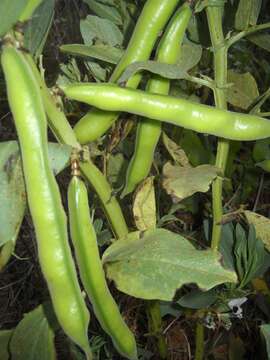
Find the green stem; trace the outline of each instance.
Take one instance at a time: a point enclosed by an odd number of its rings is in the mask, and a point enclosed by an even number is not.
[[[212,45],[214,53],[214,69],[216,86],[215,95],[215,99],[216,107],[226,109],[227,107],[225,88],[227,80],[227,49],[225,45],[222,23],[223,7],[207,7],[206,11]],[[221,222],[223,213],[222,200],[222,176],[224,176],[229,150],[229,141],[224,139],[219,139],[218,143],[216,159],[216,166],[220,168],[221,172],[221,177],[218,177],[213,183],[212,189],[213,201],[213,224],[211,248],[214,250],[218,250],[221,237]]]
[[[161,359],[167,359],[168,351],[167,346],[164,335],[162,333],[162,320],[159,301],[153,300],[155,301],[148,301],[147,306],[147,312],[148,320],[149,332],[155,336],[157,340],[157,344],[159,355]]]
[[[204,327],[202,323],[201,323],[199,319],[196,326],[196,337],[195,344],[196,342],[195,360],[203,360],[204,356]]]

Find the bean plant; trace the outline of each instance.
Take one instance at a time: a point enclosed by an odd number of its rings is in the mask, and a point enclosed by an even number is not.
[[[42,283],[42,290],[16,321],[0,324],[0,359],[38,359],[42,353],[45,359],[217,359],[220,348],[228,359],[265,358],[270,356],[270,292],[267,280],[269,276],[270,248],[267,190],[270,185],[266,175],[270,170],[269,76],[270,26],[267,0],[84,0],[76,2],[45,0],[3,0],[0,4],[1,71],[0,176],[0,265],[2,289],[9,288],[8,280],[14,266],[31,263],[23,238],[33,236],[36,252],[34,258]],[[261,334],[254,351],[243,335],[247,324],[252,327],[252,332]]]

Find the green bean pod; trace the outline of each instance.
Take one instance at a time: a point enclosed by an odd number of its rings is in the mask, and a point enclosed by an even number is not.
[[[250,141],[262,139],[270,137],[270,121],[259,116],[228,111],[170,96],[161,95],[148,93],[144,91],[120,87],[114,84],[79,83],[61,87],[68,98],[86,103],[107,111],[121,111],[139,115],[186,128],[201,133],[210,134],[219,137],[231,140],[244,141]]]
[[[120,239],[126,236],[128,232],[128,228],[122,211],[118,201],[112,193],[112,189],[105,177],[99,169],[90,161],[84,162],[80,162],[80,169],[82,173],[97,194],[101,202],[107,218],[110,224],[114,234],[116,238]]]
[[[138,124],[136,138],[135,150],[127,171],[126,184],[122,193],[122,197],[133,191],[137,184],[138,184],[149,174],[153,160],[155,149],[159,139],[161,131],[161,123],[150,119],[141,119]],[[192,13],[189,3],[186,3],[181,6],[170,21],[158,47],[156,59],[158,62],[172,64],[176,63],[178,58],[179,58],[181,46],[185,32]],[[169,92],[170,84],[169,80],[155,74],[149,81],[147,87],[148,92],[167,95]]]
[[[94,312],[102,327],[112,339],[114,345],[118,352],[126,358],[133,360],[137,359],[137,353],[136,344],[134,336],[124,321],[114,300],[108,288],[106,281],[104,272],[100,258],[95,231],[90,218],[90,212],[88,202],[88,197],[87,190],[83,181],[77,176],[73,176],[69,185],[68,192],[69,217],[70,221],[70,230],[82,282],[92,304]]]
[[[87,332],[90,316],[81,293],[71,252],[68,241],[66,217],[61,201],[60,193],[54,176],[49,163],[47,137],[47,124],[39,87],[31,70],[23,54],[13,46],[5,46],[2,51],[1,62],[5,77],[9,104],[13,115],[19,140],[28,201],[37,239],[39,261],[42,271],[47,283],[56,315],[61,326],[67,335],[84,350],[88,359],[92,359],[91,351],[89,346]]]
[[[122,58],[112,74],[110,81],[115,82],[117,81],[127,66],[134,62],[147,60],[150,56],[157,39],[160,33],[168,21],[180,0],[147,0],[137,22],[132,36],[130,40],[127,48]],[[76,125],[74,129],[77,138],[80,143],[83,144],[96,140],[106,132],[118,118],[119,114],[118,112],[104,112],[97,109],[93,109],[86,114]],[[132,88],[137,88],[141,79],[141,74],[136,74],[128,80],[128,86]]]

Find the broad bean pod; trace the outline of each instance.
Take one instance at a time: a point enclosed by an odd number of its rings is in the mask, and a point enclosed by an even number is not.
[[[135,114],[189,129],[200,133],[204,133],[231,140],[244,141],[251,141],[270,137],[270,121],[266,119],[254,115],[228,111],[201,104],[194,103],[188,100],[162,95],[148,93],[144,91],[120,87],[114,84],[79,83],[68,86],[62,88],[67,97],[71,99],[83,102],[108,111],[121,111]]]
[[[85,289],[93,306],[94,312],[100,324],[104,330],[111,338],[115,347],[121,355],[128,359],[137,360],[137,353],[136,344],[134,336],[124,321],[112,296],[107,285],[104,272],[100,258],[95,231],[90,218],[87,189],[83,181],[76,175],[72,177],[68,190],[68,199],[70,226],[71,235],[79,268],[81,279]]]
[[[155,149],[159,139],[161,131],[161,123],[158,122],[151,119],[142,119],[138,122],[136,137],[135,151],[128,168],[125,187],[122,193],[122,197],[133,191],[137,184],[141,182],[149,173],[153,160]],[[192,14],[192,11],[189,4],[185,3],[176,12],[168,25],[157,50],[157,55],[156,59],[158,62],[172,64],[176,63],[180,53],[181,46],[186,29]],[[167,95],[169,92],[170,84],[169,80],[155,74],[149,81],[147,87],[148,92]]]
[[[49,163],[47,137],[47,122],[39,87],[29,65],[21,52],[11,45],[5,45],[2,50],[1,62],[6,81],[8,98],[9,103],[15,123],[20,145],[28,202],[36,234],[39,260],[43,274],[46,280],[56,315],[61,326],[67,335],[84,350],[88,359],[92,359],[91,351],[89,346],[87,332],[90,316],[81,293],[71,252],[68,241],[66,217],[61,201],[60,193],[54,176]]]
[[[150,56],[157,39],[160,33],[168,21],[180,0],[147,0],[137,22],[133,33],[126,50],[122,58],[115,69],[110,80],[112,82],[116,82],[119,78],[127,66],[134,62],[147,60]],[[104,112],[97,109],[93,109],[83,116],[74,128],[75,133],[78,140],[81,144],[85,144],[89,142],[97,139],[107,131],[117,119],[120,113],[116,112]],[[128,87],[137,88],[141,79],[141,74],[135,74],[128,82]]]

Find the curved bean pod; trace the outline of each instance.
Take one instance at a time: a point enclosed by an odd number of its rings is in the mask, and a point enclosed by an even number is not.
[[[69,185],[68,192],[68,198],[70,227],[71,235],[79,268],[82,281],[93,307],[94,312],[102,327],[112,339],[114,345],[118,352],[126,358],[133,360],[137,360],[137,353],[136,344],[134,336],[125,323],[113,298],[107,285],[104,272],[100,258],[95,231],[90,218],[90,212],[88,202],[88,197],[87,190],[83,181],[77,176],[73,176]]]
[[[137,128],[135,151],[128,168],[126,179],[126,184],[121,196],[123,197],[134,190],[134,189],[149,173],[153,160],[155,149],[159,139],[161,131],[161,123],[150,119],[143,119],[139,121]],[[180,54],[180,50],[184,35],[192,13],[191,9],[188,3],[186,3],[180,7],[171,20],[162,38],[157,51],[157,61],[170,64],[175,64]],[[149,81],[147,87],[147,92],[167,95],[169,93],[170,81],[155,74]]]
[[[224,138],[231,140],[244,141],[251,141],[270,137],[270,121],[259,116],[228,111],[170,96],[151,94],[144,91],[126,88],[122,88],[114,84],[79,83],[68,86],[62,88],[68,98],[83,102],[108,111],[120,111],[127,112],[183,127],[201,133],[209,134]]]
[[[61,201],[60,193],[49,163],[47,137],[47,124],[39,87],[29,65],[20,51],[10,46],[5,46],[2,52],[1,61],[6,81],[9,104],[13,115],[20,144],[27,194],[28,203],[33,221],[37,240],[39,260],[43,274],[47,282],[50,294],[56,315],[61,326],[67,335],[84,350],[88,359],[92,359],[91,351],[89,347],[87,332],[90,317],[81,293],[68,241],[66,218]]]
[[[157,38],[178,4],[179,0],[148,0],[144,6],[126,50],[122,58],[112,74],[110,81],[115,83],[127,66],[136,61],[143,61],[149,59]],[[116,112],[104,112],[97,109],[92,109],[78,122],[74,128],[75,133],[78,140],[81,144],[85,144],[89,142],[97,139],[107,131],[117,119],[120,113]],[[128,87],[136,88],[141,80],[141,74],[135,74],[128,82]]]

